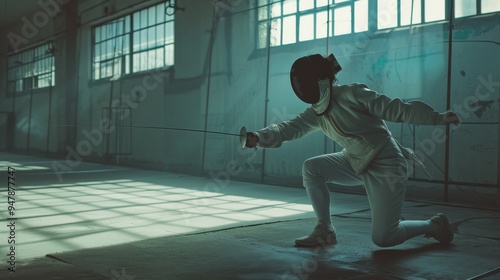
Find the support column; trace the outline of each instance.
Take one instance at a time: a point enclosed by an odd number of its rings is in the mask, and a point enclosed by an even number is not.
[[[68,1],[62,8],[62,13],[61,15],[64,26],[64,37],[56,41],[56,47],[59,51],[55,59],[56,75],[56,88],[58,89],[55,96],[57,104],[57,123],[77,124],[78,94],[77,86],[78,72],[78,29],[79,25],[78,8],[78,1]],[[66,149],[67,145],[76,151],[76,139],[77,127],[67,126],[69,127],[58,127],[57,132],[57,150],[59,154],[65,155],[69,152]]]

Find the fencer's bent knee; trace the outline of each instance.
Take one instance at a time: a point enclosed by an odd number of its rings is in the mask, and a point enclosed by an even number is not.
[[[372,235],[372,240],[374,244],[380,247],[390,247],[396,245],[394,242],[384,236],[376,235]]]
[[[316,160],[313,158],[308,158],[310,159],[306,159],[303,163],[302,170],[302,174],[304,179],[311,178],[314,176],[315,167],[317,160]]]

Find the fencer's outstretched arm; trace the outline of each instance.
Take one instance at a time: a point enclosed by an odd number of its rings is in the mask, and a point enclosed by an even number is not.
[[[460,120],[456,114],[450,111],[443,113],[439,113],[429,105],[421,101],[403,102],[401,99],[397,98],[392,99],[386,95],[380,94],[368,88],[366,85],[360,84],[354,92],[355,98],[364,106],[368,113],[374,116],[388,121],[397,122],[405,122],[410,124],[423,125],[444,125],[452,123],[456,125],[460,124]]]
[[[297,139],[320,129],[316,118],[312,117],[315,114],[307,113],[307,110],[313,110],[309,108],[291,120],[285,121],[278,124],[273,124],[265,128],[259,130],[254,133],[258,136],[257,147],[266,148],[277,148],[281,146],[283,142]]]

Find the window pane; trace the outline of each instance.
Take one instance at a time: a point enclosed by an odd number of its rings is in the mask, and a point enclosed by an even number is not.
[[[142,52],[138,55],[140,55],[140,65],[139,67],[140,71],[143,71],[148,69],[148,53],[146,52]]]
[[[114,65],[113,76],[120,75],[121,75],[122,61],[122,57],[119,57],[113,60],[114,61]]]
[[[258,32],[258,48],[266,48],[267,46],[267,21],[259,23]]]
[[[302,11],[315,8],[314,7],[314,0],[300,0],[299,3],[299,10]]]
[[[288,44],[297,42],[296,41],[296,16],[294,15],[283,18],[283,44]]]
[[[336,0],[333,2],[337,3],[341,3],[350,1],[352,0]]]
[[[110,38],[115,37],[115,30],[114,25],[113,23],[109,23],[105,26],[106,32],[105,39],[106,39]]]
[[[314,15],[312,14],[308,14],[310,15],[305,15],[300,17],[299,37],[299,41],[304,41],[314,39]]]
[[[137,12],[133,14],[133,30],[137,30],[140,29],[140,12]]]
[[[409,0],[401,0],[401,24],[402,26],[406,25],[415,24],[421,23],[421,1]],[[413,9],[413,14],[412,12]]]
[[[367,31],[368,29],[368,16],[369,18],[368,9],[368,0],[360,0],[362,1],[355,2],[354,11],[355,22],[354,29],[355,32],[360,32]]]
[[[125,74],[130,74],[130,55],[126,55],[125,58]]]
[[[140,11],[141,16],[140,17],[140,27],[143,28],[147,27],[148,20],[148,16],[147,9]]]
[[[148,30],[146,29],[140,31],[140,49],[143,50],[147,48],[148,44]]]
[[[156,47],[156,27],[154,26],[149,28],[148,29],[148,48],[152,48]]]
[[[153,7],[148,8],[148,26],[150,26],[155,25],[156,21],[156,6],[151,6]]]
[[[126,54],[130,53],[130,34],[129,36],[128,34],[123,36],[123,53]]]
[[[140,32],[133,32],[133,52],[135,52],[139,50],[140,50]]]
[[[94,30],[95,41],[98,42],[102,41],[101,40],[101,36],[100,29],[102,27],[96,27]]]
[[[481,13],[488,13],[500,11],[500,1],[496,0],[481,0]]]
[[[115,47],[114,54],[117,55],[122,53],[123,49],[123,36],[122,36],[115,38]]]
[[[334,35],[338,35],[347,34],[351,33],[351,23],[352,25],[351,16],[351,7],[349,6],[345,6],[347,7],[338,8],[334,10]]]
[[[476,0],[455,0],[455,17],[457,18],[466,16],[475,15],[477,14],[476,7]]]
[[[164,48],[159,48],[155,50],[156,54],[155,55],[156,63],[155,68],[159,68],[163,67],[165,62],[164,55]]]
[[[96,80],[100,79],[100,64],[101,63],[97,62],[93,64],[93,69],[92,67],[93,73],[93,77],[94,75],[93,79]]]
[[[112,61],[108,61],[100,64],[101,68],[100,71],[101,73],[100,78],[104,78],[112,76]]]
[[[425,21],[428,22],[432,21],[443,20],[445,17],[445,1],[443,0],[425,0]]]
[[[281,16],[281,3],[279,2],[277,3],[275,3],[271,5],[271,16],[272,18]]]
[[[156,64],[156,50],[151,50],[147,52],[147,62],[148,60],[147,68],[144,70],[147,70],[155,68]]]
[[[123,18],[119,20],[115,23],[116,33],[118,35],[122,35],[124,32],[124,27],[125,21]]]
[[[140,63],[140,57],[138,53],[133,55],[133,72],[137,72],[139,71]]]
[[[331,8],[329,11],[329,16],[328,20],[330,25],[329,32],[328,36],[330,37],[333,36],[333,11]]]
[[[279,17],[278,19],[274,19],[271,21],[270,44],[272,46],[276,46],[281,45],[281,20]]]
[[[378,29],[382,29],[396,27],[398,22],[397,20],[398,14],[397,7],[397,0],[378,0],[377,9],[377,25]]]
[[[283,3],[283,14],[285,15],[295,13],[297,12],[297,0],[285,0]]]
[[[258,13],[258,19],[260,20],[264,20],[268,18],[268,6],[264,6],[264,7],[259,8]]]
[[[164,45],[165,43],[165,25],[167,24],[163,23],[156,26],[157,32],[156,30],[157,40],[157,45]]]
[[[316,14],[316,38],[323,38],[327,37],[327,31],[328,27],[327,18],[327,11],[323,11]]]
[[[125,19],[125,33],[129,33],[130,31],[130,24],[131,26],[130,20],[130,16],[126,16]]]
[[[32,62],[33,60],[33,51],[31,50],[32,51],[28,51],[25,53],[24,60],[25,63]]]
[[[168,22],[166,25],[166,30],[165,28],[166,33],[165,38],[166,36],[166,43],[173,43],[174,41],[174,22]]]
[[[112,58],[113,54],[113,42],[112,40],[108,40],[107,42],[106,40],[106,59],[108,59]]]
[[[170,45],[165,46],[165,64],[166,66],[170,66],[174,65],[174,44],[170,44]]]
[[[165,22],[165,4],[163,3],[156,6],[156,22],[157,24]]]

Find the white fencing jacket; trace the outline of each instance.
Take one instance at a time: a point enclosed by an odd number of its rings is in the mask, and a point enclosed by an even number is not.
[[[356,174],[361,174],[378,153],[388,142],[392,136],[384,120],[395,122],[404,122],[419,125],[443,125],[443,113],[438,113],[429,105],[420,101],[404,102],[398,98],[392,99],[385,95],[379,94],[363,84],[339,85],[332,86],[332,93],[330,96],[330,85],[320,84],[321,93],[320,102],[311,106],[294,118],[277,124],[273,124],[256,132],[259,138],[258,147],[267,148],[273,148],[280,147],[283,142],[297,139],[316,131],[321,130],[328,137],[343,147],[343,152]],[[398,143],[404,157],[414,161],[423,167],[423,165],[411,149],[405,148]],[[330,110],[322,116],[315,114],[323,111],[329,101],[329,98],[333,98]]]

